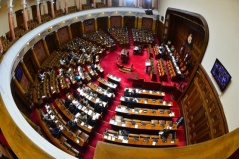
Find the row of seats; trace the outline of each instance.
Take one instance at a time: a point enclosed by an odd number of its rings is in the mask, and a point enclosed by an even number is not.
[[[155,43],[154,42],[154,39],[152,30],[148,29],[140,29],[132,28],[132,31],[134,43],[136,45],[151,44]]]
[[[54,145],[55,145],[59,148],[67,153],[72,155],[73,156],[78,156],[80,155],[79,151],[75,150],[77,149],[72,149],[72,147],[68,142],[67,138],[62,135],[62,136],[59,137],[61,138],[56,138],[52,136],[48,126],[47,123],[42,120],[42,117],[44,113],[43,112],[41,109],[37,110],[36,108],[36,112],[38,116],[39,122],[40,125],[46,135]]]
[[[161,57],[158,61],[157,59],[157,63],[158,73],[161,81],[165,81],[167,76],[166,65],[165,67],[164,61]]]
[[[130,44],[129,46],[129,37],[127,28],[115,27],[111,27],[113,28],[109,28],[108,31],[109,33],[114,39],[121,47],[122,48],[129,48]]]

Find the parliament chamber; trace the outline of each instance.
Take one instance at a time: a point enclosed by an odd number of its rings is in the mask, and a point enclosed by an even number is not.
[[[208,17],[192,12],[179,9],[170,2],[163,0],[101,0],[61,0],[43,1],[21,0],[23,1],[0,1],[0,15],[7,23],[7,28],[1,29],[0,50],[1,65],[0,70],[1,81],[0,86],[1,97],[0,108],[1,115],[0,126],[0,156],[8,158],[81,158],[88,159],[113,158],[117,159],[126,158],[156,158],[160,157],[169,158],[237,158],[239,145],[234,141],[238,139],[238,130],[229,123],[228,114],[224,112],[226,104],[222,102],[223,93],[219,93],[208,72],[208,68],[203,62],[209,56],[206,49],[210,46]],[[146,10],[152,9],[153,15],[148,15]],[[206,152],[202,155],[198,156],[201,151]],[[191,33],[194,38],[189,40]],[[227,152],[222,151],[227,148]]]

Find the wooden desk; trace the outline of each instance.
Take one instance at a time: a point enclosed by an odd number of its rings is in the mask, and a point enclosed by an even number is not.
[[[65,109],[67,108],[63,105],[65,104],[61,102],[60,99],[56,99],[55,101],[57,106],[64,115],[70,120],[72,120],[74,116],[68,109]],[[77,126],[83,130],[89,133],[91,133],[93,129],[93,127],[84,123],[85,122],[78,123],[77,121]]]
[[[166,142],[163,142],[162,139],[154,139],[150,138],[145,140],[145,138],[138,138],[138,141],[136,141],[134,137],[125,137],[121,135],[116,135],[116,136],[111,134],[105,133],[104,132],[103,139],[106,141],[114,143],[122,144],[126,145],[141,146],[153,147],[160,146],[176,146],[178,143],[179,142],[178,139],[173,140],[169,139],[166,140]]]
[[[104,94],[105,94],[106,90],[97,85],[93,83],[88,83],[87,86],[93,90],[95,92],[101,95]],[[111,98],[113,95],[112,93],[107,93],[107,97]]]
[[[114,90],[116,90],[117,86],[116,84],[110,82],[105,80],[106,79],[100,78],[98,78],[98,81],[100,85],[101,86],[105,88],[109,88],[108,87]]]
[[[120,113],[134,115],[144,116],[155,117],[175,117],[175,113],[169,110],[159,109],[155,109],[139,108],[128,108],[127,106],[119,105],[120,106],[116,106],[115,112]],[[169,112],[170,111],[170,114]]]
[[[159,123],[151,125],[150,121],[144,123],[144,121],[140,122],[134,122],[133,120],[131,121],[127,121],[121,122],[123,121],[117,121],[113,118],[111,119],[110,120],[110,124],[113,126],[121,127],[122,129],[125,128],[137,129],[146,130],[155,130],[160,131],[169,126],[168,124],[163,125],[159,124]],[[174,131],[177,130],[177,125],[174,123],[170,130]],[[123,117],[122,120],[124,120]],[[145,124],[142,124],[143,123]]]
[[[77,90],[80,94],[81,96],[85,97],[88,101],[92,103],[93,108],[95,104],[99,102],[102,103],[103,107],[107,107],[108,105],[108,103],[103,101],[99,98],[98,97],[96,98],[84,92],[80,89],[78,88]]]
[[[36,113],[38,117],[40,126],[43,130],[43,131],[47,136],[52,143],[59,148],[67,153],[73,155],[71,156],[76,156],[76,154],[72,152],[66,147],[63,144],[60,140],[61,139],[56,138],[52,136],[50,131],[46,123],[42,120],[41,119],[41,114],[39,110],[35,109]]]
[[[141,89],[133,88],[125,88],[124,91],[128,90],[131,94],[130,96],[138,97],[151,98],[155,99],[162,98],[165,96],[165,92],[150,90]],[[133,95],[132,93],[133,91]]]
[[[121,96],[120,100],[122,105],[126,105],[129,104],[133,106],[140,106],[140,105],[145,107],[149,106],[147,107],[153,107],[151,106],[165,108],[170,108],[173,104],[173,103],[169,101],[165,101],[161,99],[157,99],[143,98],[139,98],[127,97]]]
[[[120,84],[121,78],[115,76],[111,74],[108,74],[107,77],[108,77],[108,81],[109,81],[118,85]]]

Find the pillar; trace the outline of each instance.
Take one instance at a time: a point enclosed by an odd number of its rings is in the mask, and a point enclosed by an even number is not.
[[[156,20],[153,20],[152,29],[152,30],[155,35],[156,27]]]
[[[135,17],[135,26],[133,27],[137,28],[138,18],[139,17]]]
[[[43,15],[48,13],[46,12],[46,8],[47,10],[46,6],[47,8],[46,3],[44,0],[42,4],[43,4]]]
[[[25,0],[23,0],[22,3],[23,19],[24,25],[25,30],[28,30],[27,15],[26,10],[26,4]]]
[[[85,32],[84,29],[85,31],[84,26],[84,21],[81,22],[82,28],[82,34],[86,33]]]
[[[68,25],[68,31],[70,39],[71,41],[73,39],[71,29],[70,25]]]
[[[94,8],[96,8],[96,0],[93,0]]]
[[[41,24],[41,17],[39,3],[40,5],[40,0],[35,1],[37,2],[36,6],[37,12],[37,16],[38,24]]]
[[[1,53],[3,53],[3,47],[2,42],[0,37],[0,56],[1,58]]]
[[[107,0],[108,5],[107,3],[108,7],[110,7],[111,6],[110,1],[111,0]]]
[[[41,39],[43,40],[43,45],[46,52],[47,56],[50,56],[49,50],[46,42],[45,38]]]
[[[59,6],[58,4],[59,10],[62,9],[61,4],[61,0],[58,0],[58,2]]]
[[[65,13],[68,14],[68,0],[65,0]]]
[[[33,79],[28,70],[24,62],[25,61],[21,61],[20,63],[23,69],[23,71],[25,74],[28,80],[32,83],[34,83]]]
[[[13,24],[12,14],[13,8],[12,10],[13,6],[11,6],[9,7],[8,16],[9,27],[11,39],[14,40],[15,38],[15,34]]]
[[[82,0],[79,0],[79,10],[82,10]]]
[[[110,17],[109,15],[108,20],[108,28],[111,28]]]
[[[18,81],[15,77],[15,76],[14,74],[13,80],[16,87],[19,91],[22,96],[25,96],[25,92],[26,93],[24,89],[23,89]]]
[[[29,105],[27,106],[31,105],[30,101],[27,99],[25,94],[28,92],[25,92],[25,91],[22,87],[18,81],[15,77],[14,75],[13,80],[13,81],[16,87],[20,94],[20,96],[23,100],[25,105]]]
[[[142,17],[138,18],[138,27],[136,28],[141,29],[142,27],[142,18],[140,18]]]
[[[97,18],[94,19],[95,30],[98,30]]]
[[[121,19],[122,21],[122,25],[121,23],[122,27],[121,25],[122,29],[124,26],[124,19],[123,15]]]
[[[51,12],[52,18],[55,18],[54,3],[54,2],[55,1],[51,0]]]
[[[55,31],[56,39],[58,43],[59,48],[61,46],[60,43],[59,36],[57,31]]]
[[[158,7],[158,0],[154,0],[154,9],[156,9],[157,11]]]
[[[31,49],[33,56],[34,62],[36,63],[37,67],[37,69],[40,69],[41,67],[39,61],[33,48],[31,48]]]

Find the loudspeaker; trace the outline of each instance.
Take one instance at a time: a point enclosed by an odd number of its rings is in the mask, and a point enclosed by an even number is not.
[[[148,15],[153,15],[153,14],[152,10],[145,10],[145,14]]]

